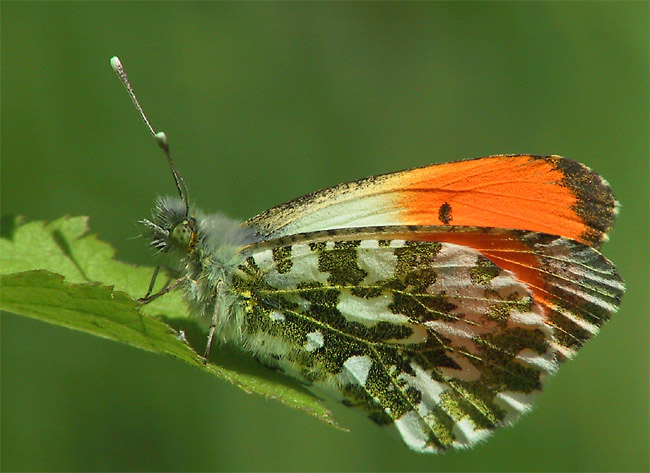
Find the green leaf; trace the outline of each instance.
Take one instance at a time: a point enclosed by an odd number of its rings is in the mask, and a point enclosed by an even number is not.
[[[50,223],[38,222],[23,223],[19,217],[3,217],[1,222],[0,255],[0,309],[121,342],[145,350],[174,357],[231,382],[247,392],[259,394],[304,411],[336,427],[330,413],[315,396],[294,380],[267,369],[235,350],[227,347],[215,347],[208,363],[198,354],[203,352],[207,336],[196,319],[189,317],[187,308],[178,292],[172,292],[145,306],[140,305],[135,299],[145,294],[154,268],[133,266],[114,260],[115,249],[88,233],[87,217],[62,218]]]

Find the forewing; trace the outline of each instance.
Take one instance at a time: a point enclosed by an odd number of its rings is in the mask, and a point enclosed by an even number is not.
[[[606,181],[586,166],[559,156],[499,155],[484,158],[440,164],[372,177],[321,190],[270,209],[249,220],[247,224],[255,228],[261,241],[293,234],[331,229],[389,225],[438,225],[504,228],[541,232],[562,236],[597,247],[605,240],[617,211],[617,204]]]
[[[244,326],[246,345],[264,362],[340,396],[344,403],[362,408],[376,423],[395,427],[410,448],[425,452],[436,452],[452,447],[466,447],[486,437],[493,429],[512,421],[529,408],[548,375],[617,308],[624,287],[610,263],[592,248],[565,239],[529,233],[510,236],[527,243],[519,249],[497,243],[504,240],[504,232],[495,232],[494,244],[484,250],[442,241],[426,241],[433,233],[412,233],[413,240],[398,238],[401,231],[372,235],[374,229],[358,229],[346,232],[321,232],[281,239],[252,249],[246,262],[242,264],[232,284],[246,312]],[[534,289],[514,272],[492,262],[494,251],[523,277],[537,282]],[[519,250],[527,258],[512,258]]]

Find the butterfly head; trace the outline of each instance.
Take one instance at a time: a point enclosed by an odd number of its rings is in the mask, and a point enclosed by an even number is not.
[[[151,244],[159,253],[177,252],[183,255],[188,255],[194,250],[198,235],[196,219],[189,212],[183,198],[164,196],[156,198],[156,203],[152,215],[152,220],[142,219],[141,223],[147,228]]]

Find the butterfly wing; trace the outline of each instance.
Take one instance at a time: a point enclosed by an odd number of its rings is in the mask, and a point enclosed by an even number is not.
[[[555,156],[500,155],[476,159],[440,164],[372,177],[321,190],[270,209],[249,220],[247,224],[255,228],[263,240],[299,233],[331,229],[371,226],[404,225],[451,225],[518,229],[559,235],[597,247],[604,241],[616,214],[617,204],[606,181],[586,166],[566,158]]]
[[[592,248],[564,238],[528,232],[486,231],[483,248],[445,242],[439,227],[422,227],[418,233],[397,227],[391,233],[373,228],[318,232],[281,238],[248,249],[248,257],[232,280],[234,290],[246,313],[243,328],[247,347],[264,361],[314,385],[339,395],[346,404],[360,407],[377,423],[396,428],[407,445],[416,451],[437,452],[452,447],[466,447],[484,438],[497,427],[513,421],[530,406],[549,374],[606,320],[619,304],[624,287],[612,264]],[[477,234],[477,229],[448,228],[448,234]],[[500,259],[503,265],[495,264],[491,259]],[[512,258],[518,252],[527,257]]]

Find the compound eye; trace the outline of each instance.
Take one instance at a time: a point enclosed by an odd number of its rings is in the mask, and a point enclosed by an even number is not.
[[[171,233],[171,237],[172,241],[182,248],[189,249],[192,244],[194,240],[195,232],[193,227],[189,221],[185,220],[175,226]]]

